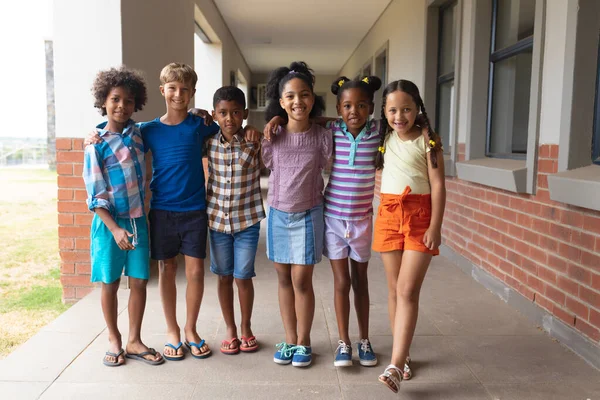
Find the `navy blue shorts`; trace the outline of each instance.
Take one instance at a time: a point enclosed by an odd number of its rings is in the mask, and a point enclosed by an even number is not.
[[[206,258],[207,230],[207,216],[205,210],[178,212],[153,209],[149,212],[151,258],[155,260],[167,260],[175,257],[180,253],[187,256],[203,259]]]

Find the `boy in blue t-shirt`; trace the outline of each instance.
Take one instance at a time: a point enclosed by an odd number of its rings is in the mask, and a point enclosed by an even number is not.
[[[219,127],[214,123],[206,127],[203,118],[188,113],[189,104],[195,92],[197,75],[189,65],[172,63],[163,68],[160,75],[161,93],[165,99],[167,111],[165,115],[142,125],[142,133],[146,150],[152,152],[153,176],[150,186],[152,197],[149,217],[152,258],[159,261],[159,285],[167,327],[168,341],[162,353],[167,360],[180,360],[184,357],[179,327],[176,316],[176,286],[177,256],[180,252],[185,258],[185,271],[187,280],[186,299],[186,323],[184,329],[184,342],[194,357],[203,358],[210,356],[211,351],[197,332],[196,325],[204,290],[204,260],[206,256],[207,224],[202,148],[205,138],[218,132]]]

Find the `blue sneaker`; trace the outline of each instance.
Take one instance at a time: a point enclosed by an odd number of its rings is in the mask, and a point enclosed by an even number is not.
[[[275,345],[278,349],[274,355],[274,362],[278,364],[285,365],[290,363],[294,354],[295,345],[290,345],[284,342]]]
[[[362,366],[376,366],[378,361],[376,356],[368,339],[362,339],[358,344],[359,361]]]
[[[292,365],[296,367],[306,367],[310,365],[312,361],[312,351],[311,346],[306,346],[298,345],[293,348],[294,351],[292,361]]]
[[[352,349],[350,345],[347,345],[344,341],[340,340],[338,342],[338,346],[335,353],[334,366],[339,367],[348,367],[352,366]]]

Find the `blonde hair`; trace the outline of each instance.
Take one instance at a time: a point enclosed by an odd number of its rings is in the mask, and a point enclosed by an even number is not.
[[[160,74],[160,79],[161,85],[171,82],[176,82],[187,83],[191,84],[192,88],[195,88],[198,79],[195,71],[188,65],[180,63],[170,63],[163,68]]]

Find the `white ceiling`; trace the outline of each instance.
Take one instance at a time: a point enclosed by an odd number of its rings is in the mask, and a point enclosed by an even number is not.
[[[390,2],[389,0],[214,0],[252,72],[266,72],[297,60],[305,61],[317,74],[336,74],[347,60]]]

